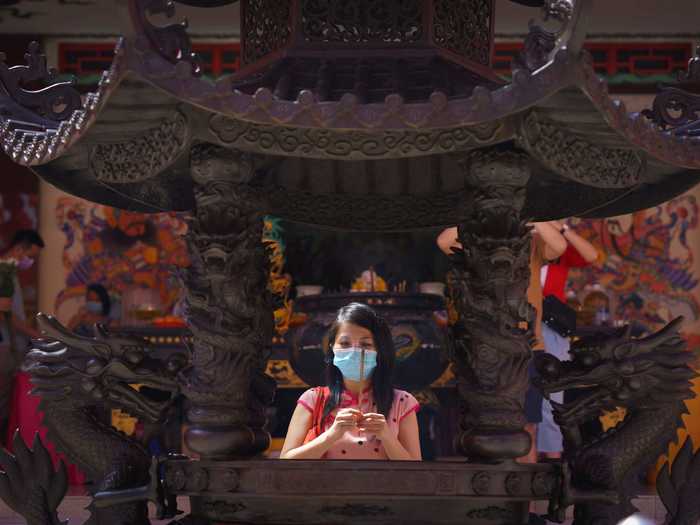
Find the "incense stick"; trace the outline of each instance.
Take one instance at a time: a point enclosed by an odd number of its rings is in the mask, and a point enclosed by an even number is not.
[[[364,415],[362,407],[363,395],[364,387],[363,389],[364,375],[365,353],[366,352],[364,348],[361,348],[361,352],[360,375],[360,391],[358,395],[358,408],[360,412]],[[358,427],[359,436],[362,436],[362,431]]]

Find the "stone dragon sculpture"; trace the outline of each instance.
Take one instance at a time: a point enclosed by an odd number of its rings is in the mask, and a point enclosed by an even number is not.
[[[50,315],[38,314],[38,324],[45,337],[34,341],[34,347],[26,356],[23,368],[30,375],[34,394],[41,397],[40,409],[44,414],[43,423],[47,427],[49,440],[73,462],[77,464],[95,484],[89,509],[91,514],[85,525],[145,525],[149,524],[147,499],[162,504],[157,463],[140,443],[100,421],[98,410],[109,408],[120,408],[132,415],[153,422],[164,421],[179,390],[176,378],[185,365],[185,360],[180,354],[166,362],[149,356],[144,340],[107,333],[103,328],[95,326],[95,338],[77,336],[69,331]],[[30,451],[17,434],[14,441],[14,456],[4,451],[0,452],[0,464],[5,473],[0,473],[0,498],[31,525],[60,525],[56,510],[68,489],[64,465],[54,471],[50,456],[37,437]],[[132,387],[134,383],[171,393],[169,401],[155,402]],[[161,504],[158,510],[161,515],[165,513]]]
[[[560,404],[552,403],[555,421],[560,425],[564,439],[563,484],[557,496],[550,504],[549,519],[562,522],[567,505],[575,504],[574,525],[614,525],[637,510],[630,501],[638,492],[640,478],[676,437],[678,427],[682,425],[681,416],[688,412],[684,400],[694,397],[691,381],[697,374],[689,365],[694,356],[685,349],[685,344],[678,331],[682,320],[680,316],[656,333],[641,339],[629,338],[629,329],[623,328],[610,335],[582,339],[571,346],[571,360],[562,362],[547,353],[536,358],[536,365],[540,375],[536,382],[546,395],[558,391],[578,391],[578,398]],[[627,414],[619,424],[603,433],[586,431],[585,424],[598,418],[603,412],[624,406]],[[679,467],[675,485],[667,490],[667,502],[676,509],[691,505],[687,489],[682,493],[680,479],[689,470]],[[669,524],[692,523],[670,513]]]
[[[668,461],[664,464],[657,477],[656,481],[657,491],[668,513],[667,525],[696,525],[700,520],[700,473],[700,449],[693,454],[693,444],[689,436],[685,441],[672,463]]]

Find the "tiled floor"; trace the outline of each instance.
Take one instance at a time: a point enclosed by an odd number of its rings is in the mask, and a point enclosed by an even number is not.
[[[70,518],[70,525],[82,525],[89,515],[85,509],[89,502],[89,498],[73,490],[59,508],[59,518],[64,519]],[[642,514],[655,520],[657,524],[662,524],[666,511],[659,499],[653,496],[645,496],[635,500],[635,504]],[[0,501],[0,525],[24,525],[24,521]],[[187,498],[178,498],[178,507],[185,512],[189,512],[189,502]],[[542,513],[546,512],[546,502],[537,502],[536,511]],[[152,520],[152,525],[167,525],[171,520]],[[565,524],[570,525],[571,521],[569,519]]]

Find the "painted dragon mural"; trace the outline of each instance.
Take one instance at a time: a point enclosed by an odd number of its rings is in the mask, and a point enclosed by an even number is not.
[[[697,262],[692,239],[697,232],[699,217],[696,193],[688,193],[659,206],[632,214],[608,219],[573,221],[577,232],[593,243],[604,256],[598,264],[572,272],[569,290],[585,290],[588,285],[599,284],[615,298],[612,314],[615,319],[623,319],[631,324],[635,334],[660,328],[676,316],[683,315],[690,326],[690,333],[686,334],[695,352],[700,346],[695,342],[693,325],[700,319],[700,302],[697,295]]]

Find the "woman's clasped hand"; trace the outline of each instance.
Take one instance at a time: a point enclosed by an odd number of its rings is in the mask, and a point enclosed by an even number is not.
[[[367,434],[371,434],[380,439],[384,437],[389,429],[385,416],[378,413],[368,413],[364,414],[357,409],[351,408],[340,409],[336,414],[334,421],[328,431],[331,436],[337,438],[341,438],[348,431],[359,431]]]

